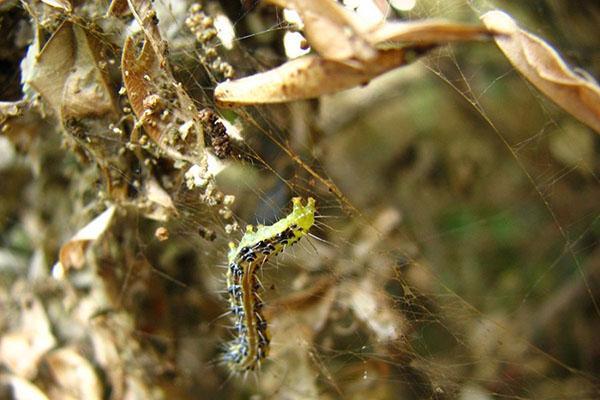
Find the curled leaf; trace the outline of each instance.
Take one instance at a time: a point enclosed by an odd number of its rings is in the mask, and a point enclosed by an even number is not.
[[[249,104],[287,102],[317,97],[353,87],[359,85],[365,85],[372,79],[385,72],[408,63],[407,49],[378,50],[377,56],[362,68],[355,68],[349,65],[325,59],[315,55],[308,55],[290,61],[274,69],[237,80],[223,82],[216,87],[214,95],[218,104],[222,106],[251,105]]]
[[[159,143],[161,137],[162,131],[159,117],[165,107],[164,101],[156,93],[152,93],[152,89],[155,85],[150,77],[155,77],[160,74],[159,61],[149,41],[146,40],[140,50],[136,52],[136,43],[133,38],[128,37],[125,42],[122,54],[121,67],[123,75],[123,80],[131,107],[136,115],[142,122],[145,130],[152,139]]]
[[[139,41],[130,36],[126,39],[122,55],[121,64],[124,85],[133,111],[149,137],[159,145],[161,149],[177,160],[185,160],[205,166],[206,162],[204,150],[203,131],[200,123],[197,119],[198,113],[193,103],[181,85],[177,83],[170,73],[169,69],[163,66],[165,60],[157,54],[151,40],[146,38],[138,52]],[[176,98],[177,102],[166,100]],[[183,125],[187,127],[185,131],[181,130]]]
[[[115,115],[117,108],[105,74],[100,67],[101,51],[101,45],[95,38],[79,26],[65,21],[56,31],[36,57],[27,78],[27,83],[38,92],[47,104],[53,108],[56,114],[64,121],[69,118],[79,118],[109,114]]]
[[[369,38],[373,43],[380,43],[388,41],[395,42],[407,42],[423,44],[437,44],[461,41],[470,41],[488,38],[495,33],[486,27],[474,25],[468,25],[442,20],[430,19],[432,20],[424,20],[393,22],[386,23],[378,27],[370,33]]]
[[[377,52],[364,33],[365,28],[360,26],[360,21],[350,12],[334,1],[328,0],[268,0],[278,6],[296,10],[304,22],[304,32],[308,40],[317,53],[326,59],[340,61],[348,61],[353,60],[368,61],[377,56]]]
[[[84,265],[85,259],[85,250],[102,235],[110,224],[115,211],[115,207],[111,206],[84,227],[72,238],[60,248],[59,261],[63,271],[73,268],[80,268]]]
[[[487,27],[503,34],[494,37],[497,44],[516,69],[536,87],[553,101],[575,117],[600,134],[600,89],[596,83],[586,79],[574,72],[563,60],[556,50],[540,38],[524,30],[520,29],[512,17],[501,11],[495,10],[482,15],[482,20]]]
[[[268,0],[273,4],[294,9],[299,13],[304,23],[306,38],[319,55],[309,55],[292,60],[271,70],[244,78],[219,84],[214,93],[216,102],[222,106],[231,106],[287,102],[317,97],[368,83],[372,79],[383,73],[413,61],[406,56],[413,53],[421,54],[440,44],[456,41],[468,41],[481,39],[493,35],[492,30],[479,26],[472,26],[440,20],[431,20],[407,22],[386,22],[372,27],[362,22],[352,13],[333,1]],[[387,50],[380,47],[390,41],[395,48]],[[398,49],[399,43],[410,44]]]

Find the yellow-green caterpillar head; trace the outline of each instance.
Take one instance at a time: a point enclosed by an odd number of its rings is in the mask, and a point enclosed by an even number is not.
[[[246,247],[252,247],[259,242],[266,240],[269,241],[275,240],[278,234],[282,233],[295,224],[296,228],[293,232],[293,238],[288,237],[286,244],[291,244],[298,240],[307,233],[310,228],[314,223],[314,214],[316,210],[314,198],[308,198],[306,205],[303,205],[300,197],[296,197],[292,199],[293,207],[291,213],[281,220],[272,225],[268,226],[257,225],[256,229],[253,225],[247,225],[245,233],[238,245],[231,243],[229,245],[230,249],[228,255],[229,262],[233,261],[238,257],[240,250]]]
[[[302,197],[294,197],[292,200],[293,205],[293,209],[291,213],[287,218],[292,221],[297,225],[302,228],[304,232],[308,231],[310,227],[314,224],[314,215],[316,210],[315,203],[315,199],[311,197],[308,198],[306,205],[302,204]]]

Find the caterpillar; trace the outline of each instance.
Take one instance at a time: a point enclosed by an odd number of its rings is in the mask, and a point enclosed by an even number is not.
[[[233,243],[229,243],[228,264],[226,277],[229,300],[229,308],[234,321],[235,339],[227,344],[223,358],[233,372],[240,372],[254,370],[267,356],[269,351],[270,339],[267,322],[264,317],[262,311],[264,304],[260,297],[259,293],[262,287],[257,277],[257,272],[267,261],[270,257],[276,255],[305,236],[314,222],[315,206],[315,200],[309,197],[305,206],[300,197],[296,197],[292,199],[293,208],[290,214],[270,226],[259,225],[256,229],[251,225],[247,225],[246,232],[237,246]]]

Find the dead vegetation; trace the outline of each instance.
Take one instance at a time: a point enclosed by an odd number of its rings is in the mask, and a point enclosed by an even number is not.
[[[553,46],[498,9],[471,15],[469,24],[446,18],[407,18],[384,1],[372,1],[380,19],[372,21],[335,1],[268,0],[251,9],[249,2],[204,1],[200,3],[126,0],[73,2],[67,0],[1,1],[2,58],[10,61],[0,106],[0,176],[2,199],[0,206],[0,398],[59,399],[328,398],[490,399],[495,398],[597,398],[599,349],[593,338],[598,328],[598,136],[600,132],[600,89],[594,80],[568,64]],[[317,197],[319,220],[312,243],[283,256],[279,266],[265,268],[263,280],[273,343],[269,359],[255,376],[231,377],[219,357],[226,338],[223,269],[227,242],[238,240],[241,226],[279,216],[292,194]],[[300,57],[285,57],[280,47],[283,32],[303,33]],[[517,117],[514,112],[538,106],[543,112]],[[503,83],[509,62],[516,72]],[[529,88],[530,100],[514,89]],[[235,26],[237,36],[227,39],[226,33]],[[448,95],[444,81],[456,90]]]

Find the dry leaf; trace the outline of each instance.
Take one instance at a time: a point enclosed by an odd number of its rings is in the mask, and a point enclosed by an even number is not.
[[[22,299],[21,310],[20,315],[21,319],[19,328],[2,336],[0,343],[0,363],[4,365],[17,375],[28,379],[33,377],[37,374],[39,361],[45,353],[56,345],[56,340],[52,334],[50,324],[42,303],[36,298],[28,294],[20,293],[16,293],[14,296]]]
[[[487,27],[503,34],[494,38],[497,44],[517,70],[522,74],[536,87],[553,101],[578,119],[600,134],[600,89],[596,83],[585,79],[577,74],[567,66],[555,49],[538,37],[519,28],[514,20],[507,14],[498,10],[489,12],[482,16],[482,20]]]
[[[40,94],[45,101],[63,121],[67,118],[79,118],[109,114],[116,114],[116,108],[111,89],[108,84],[103,71],[98,67],[100,43],[81,27],[65,21],[55,32],[37,56],[27,78],[27,83]]]
[[[80,399],[99,400],[103,398],[103,392],[101,383],[92,365],[72,348],[62,348],[49,353],[45,358],[49,371],[54,379],[54,383],[51,387],[51,397],[58,399],[71,399],[75,400]]]
[[[138,119],[142,120],[145,132],[156,142],[160,142],[162,132],[159,116],[164,110],[166,106],[159,96],[151,91],[155,87],[154,80],[150,78],[160,74],[159,63],[158,59],[149,41],[145,41],[139,52],[136,51],[136,44],[132,37],[128,37],[125,42],[122,54],[121,65],[121,69],[123,76],[123,81],[131,107]]]
[[[185,160],[201,166],[206,170],[206,156],[204,150],[203,128],[197,119],[198,113],[190,98],[168,73],[160,67],[160,59],[156,54],[149,40],[145,40],[138,55],[133,37],[127,37],[123,51],[121,63],[123,80],[132,109],[147,134],[164,151],[171,157],[177,160]],[[185,124],[190,125],[183,136],[180,127]],[[165,100],[177,97],[178,102]]]
[[[387,41],[396,42],[408,42],[420,44],[439,44],[460,41],[470,41],[484,39],[492,36],[494,32],[487,28],[482,26],[474,26],[442,20],[417,20],[415,21],[389,22],[378,27],[369,33],[369,38],[373,43],[380,44]]]
[[[145,36],[142,44],[131,35],[125,41],[121,62],[122,77],[132,109],[148,135],[171,157],[177,160],[183,160],[199,165],[206,171],[207,165],[202,126],[198,119],[199,113],[194,103],[180,83],[175,80],[166,53],[166,41],[162,40],[158,27],[156,14],[152,8],[152,3],[138,0],[129,2],[130,9],[143,30]],[[182,124],[190,124],[184,135],[179,134]]]
[[[59,255],[59,261],[63,270],[66,271],[71,268],[80,268],[84,265],[85,259],[85,250],[102,235],[110,224],[115,211],[115,206],[111,206],[101,214],[80,230],[77,234],[61,247]]]
[[[279,6],[296,10],[301,17],[304,24],[304,32],[308,40],[317,53],[326,59],[340,61],[349,61],[353,60],[368,61],[377,56],[377,52],[363,33],[365,29],[360,26],[360,22],[352,13],[336,2],[331,0],[268,0],[272,3]]]
[[[359,85],[365,85],[372,79],[385,72],[408,63],[406,49],[379,50],[376,58],[360,69],[334,61],[324,59],[315,55],[308,55],[290,61],[274,69],[237,80],[224,82],[217,85],[214,95],[217,103],[223,107],[241,105],[287,102],[317,97],[350,88]]]
[[[372,79],[385,72],[408,63],[406,55],[412,53],[421,54],[440,44],[455,41],[467,41],[476,40],[492,35],[491,31],[485,27],[471,26],[439,20],[432,20],[409,22],[390,22],[374,27],[368,28],[355,21],[355,17],[341,6],[330,0],[324,1],[270,0],[271,3],[296,9],[303,19],[307,39],[319,55],[309,55],[292,60],[269,71],[232,81],[228,81],[218,84],[214,93],[216,102],[223,107],[243,105],[287,102],[317,97],[368,83]],[[411,46],[387,50],[375,48],[386,42],[400,43],[412,42]]]

